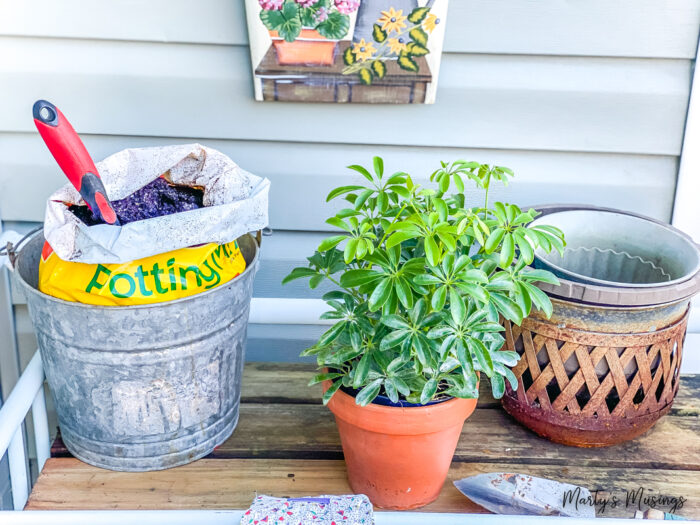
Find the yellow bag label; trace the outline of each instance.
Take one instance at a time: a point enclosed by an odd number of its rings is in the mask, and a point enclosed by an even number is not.
[[[39,267],[39,291],[64,300],[97,305],[133,305],[157,303],[187,297],[214,288],[230,281],[245,270],[246,264],[237,242],[224,244],[209,244],[181,249],[120,264],[92,264],[64,261],[55,254],[49,245],[45,243]]]

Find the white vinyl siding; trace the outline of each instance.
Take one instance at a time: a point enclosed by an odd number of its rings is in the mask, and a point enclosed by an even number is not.
[[[516,170],[516,179],[494,197],[526,205],[550,202],[579,202],[618,207],[670,220],[700,20],[700,4],[695,0],[591,0],[575,2],[556,0],[451,0],[436,105],[406,106],[264,103],[254,102],[243,0],[151,0],[145,3],[123,0],[0,0],[0,217],[8,227],[25,227],[42,220],[45,198],[65,180],[35,130],[31,117],[31,104],[40,97],[53,101],[68,115],[94,157],[100,159],[123,148],[198,141],[225,152],[247,170],[272,179],[270,214],[274,235],[264,239],[263,260],[255,287],[255,297],[319,298],[323,290],[309,291],[302,282],[280,286],[281,277],[310,254],[329,228],[323,221],[335,207],[323,204],[330,188],[359,180],[343,167],[352,163],[368,163],[374,153],[383,156],[389,169],[401,169],[424,181],[438,161],[460,158],[503,164]],[[324,329],[313,325],[253,325],[249,332],[249,359],[291,360]],[[20,346],[24,355],[31,351],[33,337],[22,297],[14,295]]]

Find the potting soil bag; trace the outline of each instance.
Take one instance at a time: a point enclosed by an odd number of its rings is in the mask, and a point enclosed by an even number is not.
[[[259,230],[268,225],[268,206],[269,180],[252,174],[242,169],[223,153],[197,144],[152,148],[126,149],[96,164],[109,198],[113,203],[124,199],[162,178],[165,184],[185,186],[202,191],[202,205],[176,209],[158,217],[148,213],[149,201],[144,199],[144,218],[118,226],[105,224],[92,224],[77,215],[71,210],[84,205],[80,195],[69,183],[50,195],[47,203],[43,235],[59,258],[69,262],[99,264],[125,263],[175,250],[212,243],[219,245],[231,243],[246,233]],[[138,214],[140,209],[127,204],[126,212]]]
[[[245,270],[246,264],[237,242],[232,242],[219,245],[214,243],[180,249],[124,263],[89,264],[61,260],[49,244],[45,243],[39,265],[39,291],[61,299],[88,304],[114,306],[148,304],[178,299],[199,293],[227,283]]]

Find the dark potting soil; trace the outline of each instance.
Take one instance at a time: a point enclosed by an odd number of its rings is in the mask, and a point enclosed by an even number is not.
[[[451,396],[443,396],[430,401],[424,405],[415,403],[411,403],[407,401],[401,395],[398,402],[394,402],[387,396],[385,394],[384,389],[372,402],[372,404],[394,407],[418,407],[435,405],[454,398]],[[359,391],[359,390],[343,386],[339,389],[355,398]]]
[[[132,222],[197,209],[203,207],[203,190],[182,185],[175,185],[160,177],[123,199],[111,201],[119,220],[122,225]],[[86,205],[70,205],[69,210],[88,226],[100,224],[106,224],[99,217],[95,216]]]

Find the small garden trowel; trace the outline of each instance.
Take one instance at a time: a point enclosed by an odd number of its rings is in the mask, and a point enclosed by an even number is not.
[[[490,511],[498,514],[517,515],[542,515],[587,518],[595,518],[594,498],[588,489],[573,485],[527,475],[511,473],[486,473],[455,481],[454,485],[468,498]],[[581,504],[581,502],[591,502],[591,504]]]

